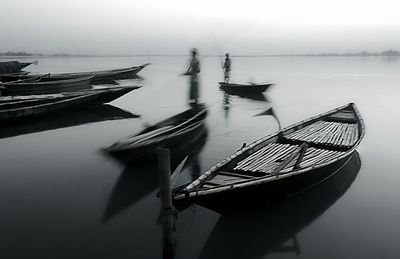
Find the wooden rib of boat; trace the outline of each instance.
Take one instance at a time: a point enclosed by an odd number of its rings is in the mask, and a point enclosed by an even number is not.
[[[83,89],[91,89],[90,80],[94,77],[92,76],[75,78],[63,79],[57,79],[45,76],[37,76],[35,77],[27,78],[22,80],[9,82],[2,84],[5,88],[4,93],[10,95],[21,95],[42,94],[57,93],[69,91],[75,91]]]
[[[94,104],[107,103],[129,92],[138,88],[139,87],[119,87],[117,88],[110,88],[99,90],[95,90],[84,92],[77,92],[60,95],[48,96],[40,98],[38,97],[30,99],[16,99],[3,102],[0,101],[0,121],[13,121],[29,117],[34,117],[55,112],[66,109],[78,108],[84,105]]]
[[[82,77],[87,77],[92,76],[91,83],[101,83],[105,81],[117,79],[124,79],[133,77],[144,68],[149,65],[149,63],[138,66],[135,66],[127,68],[115,69],[111,70],[93,71],[85,72],[63,73],[54,73],[43,75],[55,79],[66,79]],[[7,82],[12,81],[23,79],[34,76],[35,75],[3,75],[2,78],[3,82]]]
[[[272,83],[258,84],[251,84],[253,83],[247,84],[237,84],[233,83],[219,82],[220,88],[226,92],[229,93],[260,93],[265,91],[273,85]]]
[[[364,135],[364,123],[354,104],[352,103],[300,122],[275,133],[262,138],[239,150],[204,173],[197,179],[186,186],[181,186],[173,191],[173,200],[201,201],[210,200],[223,202],[227,198],[247,201],[261,195],[265,199],[273,199],[292,194],[311,187],[327,179],[340,167],[347,162],[359,144]]]
[[[129,136],[118,141],[104,150],[117,159],[126,162],[136,159],[146,157],[148,158],[154,156],[157,147],[164,147],[174,149],[190,138],[191,133],[204,126],[204,120],[207,114],[207,109],[205,105],[199,105],[194,107],[160,122],[143,130],[137,134]]]

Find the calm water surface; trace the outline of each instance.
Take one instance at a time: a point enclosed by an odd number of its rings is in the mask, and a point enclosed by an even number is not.
[[[358,149],[358,153],[336,178],[298,197],[273,205],[260,205],[260,208],[223,215],[200,206],[192,206],[179,212],[176,222],[176,258],[399,258],[398,241],[400,237],[400,176],[397,171],[397,149],[399,122],[397,118],[400,96],[400,59],[376,58],[269,57],[265,58],[232,58],[232,81],[245,82],[252,80],[257,82],[272,81],[277,84],[263,96],[256,98],[224,95],[219,89],[217,83],[222,77],[218,58],[202,58],[201,63],[201,99],[209,108],[206,137],[193,148],[179,181],[186,182],[232,153],[242,145],[278,130],[278,121],[284,126],[350,102],[356,103],[366,123],[366,135]],[[125,67],[149,62],[153,64],[140,73],[142,81],[123,80],[121,84],[141,83],[143,87],[105,106],[70,112],[14,128],[0,128],[0,225],[0,258],[162,258],[162,229],[159,222],[160,202],[156,196],[158,183],[154,165],[143,168],[133,165],[123,165],[100,151],[121,138],[139,131],[146,125],[154,123],[187,109],[188,77],[177,76],[186,69],[188,61],[185,57],[142,58],[120,57],[40,58],[39,65],[27,67],[30,72],[67,72]],[[272,107],[276,116],[253,116]]]

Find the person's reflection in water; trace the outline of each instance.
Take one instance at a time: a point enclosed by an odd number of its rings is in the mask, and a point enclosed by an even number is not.
[[[224,93],[223,99],[223,103],[224,117],[227,119],[229,117],[230,101],[230,95],[226,93]]]
[[[193,48],[191,52],[192,53],[192,57],[189,68],[188,69],[186,73],[188,75],[190,75],[190,84],[189,99],[189,103],[191,106],[195,106],[198,104],[199,92],[199,78],[198,74],[200,73],[200,63],[197,57],[197,49]]]

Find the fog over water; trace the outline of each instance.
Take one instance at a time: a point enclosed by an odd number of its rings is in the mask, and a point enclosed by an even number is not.
[[[221,50],[245,55],[264,54],[289,54],[329,52],[380,51],[387,49],[396,49],[400,44],[400,19],[397,13],[398,5],[396,1],[387,0],[381,1],[347,1],[341,0],[328,3],[314,0],[301,1],[257,1],[253,0],[241,2],[227,1],[183,1],[179,0],[167,1],[152,0],[146,1],[140,0],[136,1],[118,0],[114,1],[98,0],[60,0],[56,1],[46,0],[2,0],[0,6],[2,13],[0,17],[1,41],[0,52],[11,51],[24,51],[51,54],[55,53],[123,55],[130,54],[186,54],[188,48],[195,46],[201,49],[203,54],[218,54],[215,37]]]
[[[379,52],[389,49],[400,50],[400,3],[391,0],[371,1],[334,1],[302,0],[258,1],[122,0],[0,0],[0,52],[15,51],[49,54],[61,53],[99,56],[0,57],[0,61],[38,61],[37,65],[28,66],[25,70],[34,73],[78,72],[128,67],[148,63],[152,64],[140,72],[141,79],[119,80],[120,85],[142,84],[140,88],[108,104],[47,116],[35,121],[0,127],[0,258],[162,258],[163,244],[156,164],[124,164],[105,153],[104,149],[124,137],[137,133],[146,127],[188,109],[189,78],[182,76],[189,63],[188,55],[191,48],[198,47],[200,56],[200,101],[209,108],[202,134],[176,161],[188,157],[177,183],[187,183],[236,151],[245,143],[249,143],[299,121],[351,102],[356,104],[365,122],[366,135],[352,158],[336,175],[317,187],[281,202],[260,205],[252,210],[238,210],[230,214],[222,214],[197,204],[179,210],[176,220],[176,259],[199,258],[238,258],[307,259],[400,258],[399,244],[400,202],[397,141],[400,123],[394,114],[399,110],[400,88],[400,56],[343,56],[337,57],[285,56],[237,57],[241,55],[260,55],[318,53]],[[232,82],[272,82],[276,84],[265,93],[255,96],[227,94],[217,86],[223,77],[220,58],[206,55],[232,53]],[[274,115],[257,116],[273,109]],[[172,56],[150,56],[158,54]]]

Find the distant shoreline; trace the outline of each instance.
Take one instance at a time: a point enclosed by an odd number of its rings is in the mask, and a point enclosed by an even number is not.
[[[386,50],[386,51],[371,53],[373,52],[367,52],[365,51],[353,53],[317,53],[295,54],[265,54],[243,55],[240,54],[236,55],[232,54],[231,57],[400,57],[400,52],[393,50]],[[54,57],[66,57],[64,58],[73,57],[184,57],[191,56],[188,54],[137,54],[115,55],[106,55],[108,54],[100,55],[78,54],[44,54],[38,53],[16,52],[7,52],[3,53],[0,53],[0,58],[31,58]],[[224,55],[210,54],[205,54],[201,57],[220,57]]]

